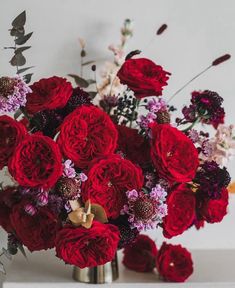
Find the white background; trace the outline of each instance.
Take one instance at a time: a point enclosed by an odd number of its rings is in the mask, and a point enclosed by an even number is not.
[[[228,53],[232,54],[232,59],[219,67],[212,69],[182,92],[172,103],[180,108],[189,101],[190,92],[195,89],[209,89],[218,92],[225,100],[225,108],[227,112],[227,124],[235,123],[234,111],[235,95],[235,0],[167,0],[163,1],[157,0],[52,0],[0,0],[0,75],[12,75],[15,71],[8,63],[11,53],[2,49],[3,46],[12,45],[12,38],[7,34],[12,19],[25,9],[27,13],[27,30],[35,32],[29,43],[33,47],[25,53],[29,64],[35,66],[33,80],[54,75],[64,76],[70,73],[79,73],[79,53],[78,36],[86,39],[87,45],[88,59],[103,58],[110,58],[111,54],[107,49],[108,44],[119,42],[119,29],[124,19],[129,18],[134,20],[134,36],[130,42],[128,50],[138,49],[143,50],[143,55],[150,58],[173,74],[164,95],[166,99],[192,77],[210,64],[214,59],[223,54]],[[181,243],[190,248],[235,248],[235,198],[231,197],[229,214],[221,224],[207,225],[205,229],[198,232],[192,229],[183,235],[172,239],[176,243]],[[167,23],[170,28],[160,37],[154,37],[157,28],[163,23]],[[235,167],[234,162],[230,164],[230,172],[235,180]],[[161,241],[161,232],[153,232],[152,237]],[[0,239],[3,241],[3,234]]]

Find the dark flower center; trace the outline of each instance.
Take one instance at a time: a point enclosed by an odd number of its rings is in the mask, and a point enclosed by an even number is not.
[[[15,80],[12,79],[8,77],[1,77],[0,80],[0,94],[2,97],[6,97],[11,94],[13,93],[15,84]]]
[[[145,199],[137,199],[139,200],[135,201],[133,208],[134,212],[136,218],[140,220],[147,220],[151,219],[154,215],[155,214],[155,210],[154,203],[151,202],[151,200]]]

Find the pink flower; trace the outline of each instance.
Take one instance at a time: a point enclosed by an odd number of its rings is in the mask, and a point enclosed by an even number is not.
[[[75,178],[76,176],[76,172],[74,168],[72,167],[74,167],[74,163],[72,163],[72,161],[68,159],[68,160],[65,161],[63,165],[63,176],[67,177],[68,178]]]
[[[122,210],[121,209],[121,214],[127,214],[129,223],[130,223],[132,228],[137,228],[139,231],[157,228],[158,224],[162,223],[162,218],[167,215],[167,205],[163,202],[165,202],[167,193],[160,185],[157,185],[151,190],[150,194],[146,194],[142,191],[139,192],[135,190],[127,191],[126,193],[128,200],[128,204],[125,204]]]

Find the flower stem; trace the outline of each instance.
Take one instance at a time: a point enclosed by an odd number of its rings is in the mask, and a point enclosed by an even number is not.
[[[212,67],[214,66],[211,65],[209,66],[196,75],[190,80],[187,82],[179,89],[174,93],[168,101],[167,103],[168,103],[178,94],[191,83],[196,79],[206,72],[207,71]]]

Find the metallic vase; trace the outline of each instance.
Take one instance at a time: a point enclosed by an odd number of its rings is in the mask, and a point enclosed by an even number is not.
[[[119,277],[118,264],[117,254],[116,254],[114,259],[110,262],[106,263],[106,264],[94,267],[81,269],[77,267],[74,267],[73,274],[73,279],[76,281],[86,283],[98,284],[111,283],[117,279]]]

